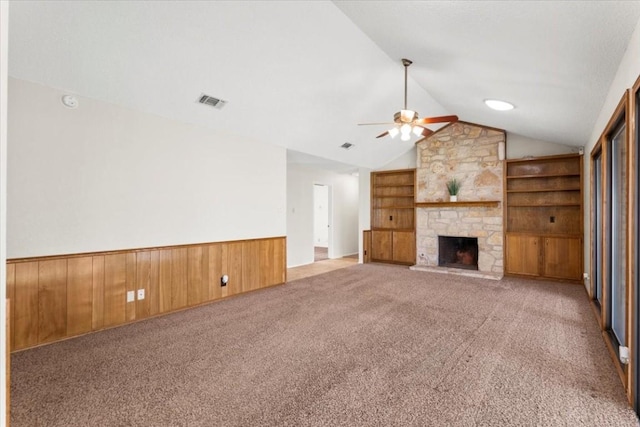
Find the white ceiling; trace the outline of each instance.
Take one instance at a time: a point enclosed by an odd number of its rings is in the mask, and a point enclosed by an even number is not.
[[[65,90],[72,93],[238,135],[254,141],[277,145],[312,156],[344,164],[376,168],[412,149],[414,142],[375,138],[386,126],[360,126],[356,123],[387,121],[403,106],[403,71],[400,58],[411,58],[408,105],[423,117],[457,113],[461,120],[484,124],[535,139],[577,146],[585,145],[640,14],[640,1],[530,2],[365,1],[121,2],[10,2],[9,75]],[[488,110],[482,102],[486,98],[505,99],[518,107],[507,114]],[[195,103],[201,92],[229,101],[224,109],[216,110]],[[356,144],[350,151],[339,148],[346,141]]]

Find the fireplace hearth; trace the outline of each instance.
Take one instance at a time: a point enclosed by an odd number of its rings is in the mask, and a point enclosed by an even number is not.
[[[456,268],[472,270],[478,270],[478,238],[447,236],[438,236],[438,266],[452,268]]]

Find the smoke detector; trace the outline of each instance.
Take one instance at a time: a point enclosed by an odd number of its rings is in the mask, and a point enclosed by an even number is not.
[[[221,109],[226,105],[227,101],[217,98],[205,94],[201,94],[196,102],[206,105],[210,106],[217,109]]]
[[[62,96],[61,100],[64,106],[71,109],[74,109],[78,107],[79,103],[76,97],[72,95],[66,95]]]

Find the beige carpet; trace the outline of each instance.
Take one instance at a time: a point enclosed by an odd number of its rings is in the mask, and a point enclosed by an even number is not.
[[[514,280],[495,281],[411,271],[407,269],[370,264],[354,266],[194,309],[15,354],[12,358],[12,426],[413,426],[637,426],[637,419],[628,404],[581,286]]]

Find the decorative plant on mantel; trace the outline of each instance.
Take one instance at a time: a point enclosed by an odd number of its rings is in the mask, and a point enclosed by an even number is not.
[[[448,181],[447,181],[446,185],[450,196],[450,201],[453,202],[457,201],[457,196],[459,192],[461,184],[460,183],[456,178],[453,178]]]

